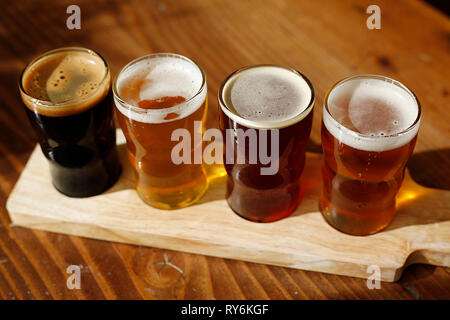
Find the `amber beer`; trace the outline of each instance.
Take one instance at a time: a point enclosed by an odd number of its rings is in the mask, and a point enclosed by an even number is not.
[[[289,68],[273,65],[259,65],[241,69],[230,75],[223,83],[219,92],[220,122],[224,137],[226,137],[224,146],[225,152],[224,156],[225,168],[228,175],[226,197],[230,208],[241,217],[255,222],[269,222],[279,220],[288,216],[297,208],[301,199],[300,177],[304,168],[306,147],[312,124],[314,97],[314,90],[309,80],[299,72]],[[252,163],[250,153],[254,146],[258,146],[258,154],[263,146],[277,164],[277,171],[267,175],[261,170],[269,165],[259,158]],[[246,159],[243,163],[238,161],[239,155]],[[238,138],[245,136],[245,140]],[[277,149],[272,148],[277,144]]]
[[[174,54],[152,54],[137,59],[131,62],[122,69],[114,81],[113,88],[119,123],[127,140],[127,153],[135,174],[137,191],[139,195],[147,204],[160,209],[174,209],[187,206],[195,202],[203,195],[207,187],[207,177],[202,163],[195,163],[194,154],[199,148],[201,155],[202,141],[193,141],[190,150],[192,163],[175,164],[171,156],[172,149],[180,142],[172,140],[172,133],[177,129],[186,129],[193,138],[195,133],[202,135],[204,120],[207,109],[207,87],[205,74],[201,68],[188,58]],[[195,127],[194,122],[201,123],[200,127]]]
[[[320,203],[320,209],[324,218],[330,225],[343,232],[354,235],[366,235],[376,233],[389,225],[395,214],[395,199],[403,179],[406,164],[413,151],[421,118],[420,104],[414,94],[399,82],[385,77],[372,75],[360,75],[345,79],[337,83],[328,93],[324,100],[322,131],[322,143],[324,154],[322,165],[323,187]]]
[[[25,109],[43,152],[48,160],[53,184],[57,190],[70,197],[86,197],[96,195],[106,190],[119,178],[121,168],[116,151],[115,127],[113,120],[113,107],[110,92],[110,73],[106,61],[98,54],[85,48],[69,47],[54,50],[46,53],[32,61],[23,71],[19,85],[21,96],[26,107]]]

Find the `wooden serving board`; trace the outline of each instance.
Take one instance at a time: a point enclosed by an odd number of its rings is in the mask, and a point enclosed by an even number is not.
[[[105,240],[156,247],[207,255],[287,267],[365,278],[372,276],[367,272],[369,265],[378,265],[381,271],[381,281],[397,281],[406,266],[413,263],[424,263],[450,267],[450,191],[430,189],[417,185],[407,173],[398,198],[398,214],[389,228],[375,235],[363,237],[350,236],[336,231],[325,222],[318,211],[318,198],[321,184],[320,165],[320,154],[307,154],[307,162],[302,178],[304,189],[302,202],[297,210],[289,217],[278,222],[261,224],[247,221],[234,214],[229,208],[225,200],[225,176],[211,181],[209,190],[199,202],[187,208],[171,211],[164,211],[152,208],[141,201],[134,189],[133,174],[126,155],[123,135],[118,130],[118,148],[123,167],[122,176],[116,184],[102,195],[81,199],[65,197],[54,189],[50,181],[47,161],[38,146],[33,152],[6,204],[13,223],[20,226]]]

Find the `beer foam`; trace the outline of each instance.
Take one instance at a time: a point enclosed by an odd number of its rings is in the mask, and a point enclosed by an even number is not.
[[[136,108],[130,108],[123,104],[115,97],[116,106],[121,113],[134,120],[145,123],[160,123],[183,119],[198,110],[204,102],[206,98],[206,86],[203,82],[204,77],[202,72],[196,64],[188,59],[178,55],[166,54],[161,54],[157,56],[152,55],[133,61],[122,70],[118,76],[116,82],[117,93],[123,101]],[[143,100],[154,100],[166,97],[177,97],[182,96],[186,101],[170,108],[152,109],[143,109],[137,107],[139,102]],[[179,116],[175,118],[165,118],[170,113],[175,113]]]
[[[408,143],[418,133],[419,122],[410,130],[404,131],[412,126],[417,118],[419,110],[418,104],[413,94],[391,81],[374,78],[355,78],[337,85],[329,94],[327,100],[328,111],[323,108],[323,121],[329,132],[338,140],[347,145],[360,150],[380,152],[395,149]]]
[[[22,84],[23,90],[26,95],[21,95],[27,107],[41,114],[48,116],[65,116],[79,113],[96,105],[108,92],[110,83],[109,74],[107,67],[101,58],[91,51],[81,48],[64,48],[50,52],[39,58],[28,67],[25,70],[22,77]]]
[[[222,98],[225,103],[227,108],[235,115],[251,122],[258,122],[269,127],[271,127],[294,118],[303,112],[310,106],[313,93],[307,81],[299,74],[292,70],[277,66],[266,66],[264,65],[247,68],[234,74],[227,82],[222,91]],[[239,122],[239,119],[233,119]]]

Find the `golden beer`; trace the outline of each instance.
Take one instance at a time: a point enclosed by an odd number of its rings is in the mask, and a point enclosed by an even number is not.
[[[185,163],[175,164],[172,158],[172,150],[180,142],[171,138],[176,129],[186,129],[190,137],[203,133],[207,107],[207,88],[205,74],[199,66],[187,58],[176,54],[152,54],[137,59],[131,62],[121,70],[114,82],[114,92],[117,114],[119,122],[127,141],[127,153],[135,174],[137,191],[139,195],[145,202],[154,207],[164,209],[174,209],[187,206],[195,202],[203,195],[207,188],[207,177],[205,169],[201,161],[194,162],[194,153],[202,151],[202,141],[194,141],[190,146],[190,157],[193,163]]]

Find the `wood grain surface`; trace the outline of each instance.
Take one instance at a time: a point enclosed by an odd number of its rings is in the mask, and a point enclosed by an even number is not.
[[[121,130],[117,130],[117,140],[119,156],[122,164],[122,175],[117,183],[101,195],[82,199],[66,197],[57,191],[51,183],[50,172],[41,170],[48,165],[39,145],[34,150],[6,203],[10,218],[15,225],[42,230],[117,242],[147,246],[272,265],[369,279],[373,272],[367,272],[374,265],[378,267],[381,281],[397,281],[408,265],[420,262],[450,268],[450,191],[422,187],[412,180],[408,171],[397,197],[398,212],[395,219],[387,229],[374,235],[363,237],[350,236],[334,229],[325,222],[317,208],[321,189],[321,154],[306,153],[306,164],[302,177],[302,203],[289,217],[273,223],[254,223],[238,217],[229,207],[225,199],[226,189],[226,176],[211,179],[208,190],[201,200],[188,207],[168,212],[147,205],[138,197],[135,187],[133,170],[128,160],[124,136]]]
[[[398,283],[382,283],[381,289],[368,290],[365,280],[165,250],[95,240],[15,227],[8,218],[5,203],[35,145],[35,139],[18,96],[17,82],[21,71],[33,57],[50,49],[69,45],[84,46],[100,52],[110,64],[113,74],[133,58],[152,52],[176,52],[194,59],[205,69],[208,80],[211,122],[216,118],[216,94],[221,81],[231,72],[242,66],[261,63],[278,63],[301,70],[313,83],[317,96],[314,121],[309,151],[320,152],[320,112],[325,92],[337,80],[356,73],[375,73],[392,77],[404,83],[416,93],[423,107],[423,119],[415,152],[408,165],[414,180],[426,187],[450,189],[450,117],[448,112],[450,85],[450,22],[448,17],[420,1],[376,1],[381,9],[381,30],[367,30],[365,9],[372,1],[338,1],[238,0],[218,1],[196,0],[184,1],[78,1],[82,14],[81,30],[67,30],[66,25],[66,8],[72,1],[24,1],[2,1],[0,15],[0,203],[0,298],[9,299],[302,299],[450,299],[450,278],[448,269],[417,264],[407,268]],[[66,286],[68,265],[83,265],[81,290],[68,290]]]

